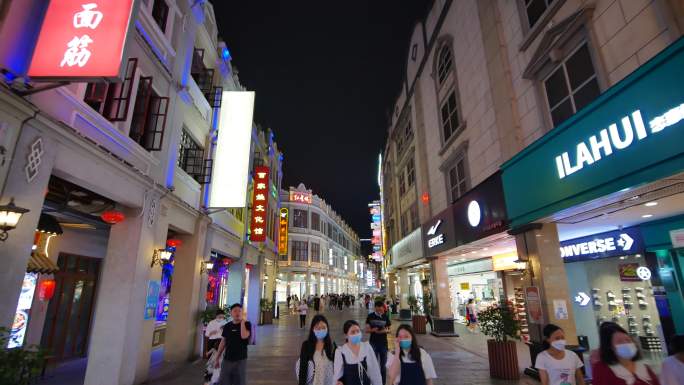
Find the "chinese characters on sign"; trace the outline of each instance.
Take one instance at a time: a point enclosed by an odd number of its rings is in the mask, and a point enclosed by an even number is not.
[[[269,178],[269,168],[264,166],[257,166],[254,171],[254,183],[252,205],[252,212],[250,230],[250,241],[255,242],[263,242],[266,240],[268,213]]]
[[[280,208],[279,227],[279,240],[278,247],[280,255],[287,255],[288,245],[288,235],[289,217],[289,213],[287,208]]]
[[[28,74],[32,77],[61,78],[87,78],[94,77],[115,79],[119,77],[127,33],[130,23],[134,0],[102,1],[74,0],[52,0],[48,7],[36,46]]]
[[[303,192],[290,191],[290,202],[296,202],[301,203],[312,204],[312,197],[311,193]]]

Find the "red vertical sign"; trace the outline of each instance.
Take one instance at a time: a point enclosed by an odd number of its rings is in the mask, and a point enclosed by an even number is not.
[[[250,231],[250,241],[255,242],[264,242],[266,238],[268,215],[269,176],[269,168],[265,166],[256,166],[254,172],[254,182]]]
[[[133,10],[134,0],[112,0],[102,1],[72,0],[51,0],[42,25],[28,74],[32,77],[65,78],[115,78],[119,76],[125,42]]]

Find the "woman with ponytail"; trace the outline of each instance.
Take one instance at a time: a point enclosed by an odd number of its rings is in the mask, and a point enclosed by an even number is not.
[[[319,314],[313,317],[308,338],[302,344],[300,355],[295,369],[298,380],[298,385],[334,385],[335,381],[333,375],[333,363],[335,351],[335,346],[330,336],[328,321],[324,316]]]

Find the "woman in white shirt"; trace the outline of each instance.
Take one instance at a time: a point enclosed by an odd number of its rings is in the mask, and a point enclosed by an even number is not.
[[[388,353],[387,363],[389,384],[398,385],[433,385],[433,379],[437,378],[433,363],[428,353],[418,345],[414,332],[410,326],[401,324],[398,328],[396,334],[394,354]]]
[[[340,348],[336,350],[334,362],[334,377],[337,381],[337,385],[383,385],[380,369],[376,356],[372,348],[368,342],[362,342],[362,333],[358,322],[351,320],[344,322],[343,331],[346,336],[346,343]]]
[[[329,333],[329,327],[327,319],[321,315],[315,315],[312,320],[308,339],[304,341],[301,348],[300,357],[297,362],[295,371],[298,379],[298,385],[335,385],[335,380],[333,373],[333,363],[335,347]]]
[[[572,351],[565,349],[566,343],[563,329],[556,325],[548,324],[543,328],[544,344],[544,350],[537,355],[535,365],[539,372],[542,385],[585,385],[584,376],[582,369],[583,364],[577,355]]]
[[[299,314],[300,322],[300,328],[304,328],[304,327],[306,323],[306,318],[308,310],[308,306],[305,300],[302,300],[299,305],[297,309]]]

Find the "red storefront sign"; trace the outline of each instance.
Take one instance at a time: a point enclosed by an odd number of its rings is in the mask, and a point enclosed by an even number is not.
[[[290,201],[293,202],[312,204],[312,195],[309,193],[297,192],[291,191],[290,194]]]
[[[112,79],[120,77],[124,47],[133,11],[134,0],[99,1],[81,0],[52,0],[48,6],[34,52],[28,75],[34,78],[66,79],[83,78],[108,78]]]
[[[252,205],[252,211],[250,229],[250,240],[253,242],[264,242],[266,239],[266,233],[268,217],[268,205],[269,183],[269,168],[265,166],[256,166],[254,172],[254,183]]]
[[[280,255],[287,255],[288,247],[288,241],[289,219],[289,212],[287,208],[280,208],[279,227],[279,240],[278,247]]]

